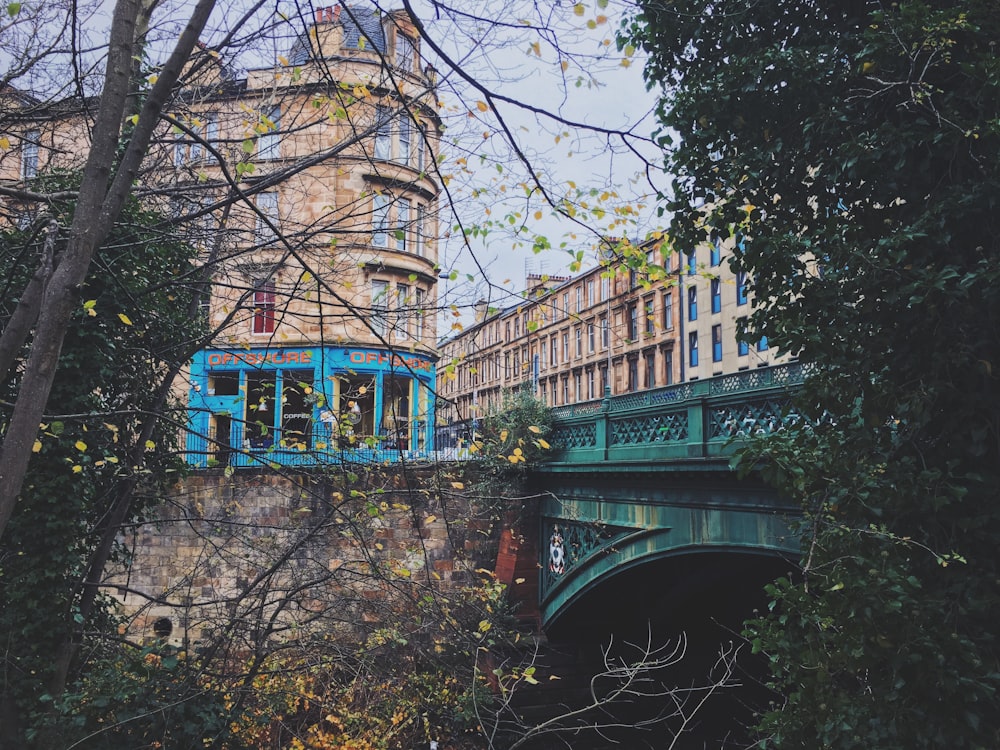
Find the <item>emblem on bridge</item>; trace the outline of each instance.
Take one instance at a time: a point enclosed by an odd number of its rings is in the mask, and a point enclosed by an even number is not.
[[[550,538],[549,545],[549,564],[548,568],[550,572],[556,575],[562,575],[565,571],[565,549],[564,540],[558,525],[556,525]]]
[[[550,518],[543,522],[544,537],[549,543],[541,549],[542,565],[542,587],[543,595],[554,588],[565,578],[572,577],[578,569],[600,556],[616,551],[615,543],[638,530],[595,522],[577,522],[561,520],[557,522]]]

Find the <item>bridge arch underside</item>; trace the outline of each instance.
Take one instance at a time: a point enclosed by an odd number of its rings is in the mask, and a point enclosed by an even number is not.
[[[541,573],[540,602],[542,625],[551,637],[582,625],[577,613],[589,611],[584,621],[595,625],[605,611],[621,622],[630,607],[641,620],[644,606],[652,619],[676,620],[680,607],[690,611],[690,601],[707,591],[719,588],[719,596],[733,596],[724,592],[728,580],[740,580],[759,591],[765,582],[794,570],[799,557],[799,538],[790,528],[795,509],[764,485],[719,472],[693,475],[630,476],[566,475],[548,483],[548,494],[539,507]],[[642,605],[636,609],[636,596]]]

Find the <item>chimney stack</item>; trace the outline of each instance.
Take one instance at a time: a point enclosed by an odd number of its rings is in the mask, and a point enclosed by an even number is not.
[[[340,4],[335,6],[327,6],[315,9],[315,20],[317,25],[328,23],[336,23],[339,19],[341,8]]]

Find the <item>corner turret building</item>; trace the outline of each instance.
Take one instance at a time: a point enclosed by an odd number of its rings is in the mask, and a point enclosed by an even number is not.
[[[205,270],[202,312],[213,334],[210,342],[194,355],[182,389],[187,399],[190,429],[185,448],[188,461],[196,466],[322,463],[350,450],[360,459],[391,460],[430,451],[434,425],[436,280],[439,184],[432,175],[441,131],[434,72],[422,59],[418,35],[405,11],[378,14],[371,5],[319,7],[293,38],[267,40],[282,52],[263,66],[239,72],[211,48],[201,47],[186,67],[180,96],[172,105],[145,161],[139,192],[171,218],[169,230],[198,245]],[[80,168],[89,136],[82,103],[41,104],[18,92],[11,108],[20,112],[0,160],[0,181],[27,186],[47,172]],[[13,221],[33,221],[28,209]]]

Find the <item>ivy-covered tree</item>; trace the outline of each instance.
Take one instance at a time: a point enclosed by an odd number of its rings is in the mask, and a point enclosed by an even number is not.
[[[997,375],[1000,355],[1000,68],[997,63],[1000,7],[992,0],[835,3],[791,0],[751,4],[727,0],[646,0],[623,30],[621,42],[648,51],[647,81],[660,90],[660,137],[675,187],[664,208],[673,213],[672,238],[681,249],[717,236],[733,240],[735,269],[749,273],[755,307],[748,323],[747,340],[761,336],[813,367],[798,406],[808,419],[759,443],[743,459],[804,504],[802,576],[773,585],[774,609],[749,627],[754,646],[769,656],[775,686],[785,701],[761,720],[761,746],[852,748],[986,748],[1000,745],[1000,670],[996,623],[1000,600],[1000,390]]]
[[[57,692],[78,671],[82,634],[115,630],[99,588],[108,562],[124,553],[120,535],[122,528],[144,517],[182,466],[176,448],[182,414],[172,414],[165,374],[182,366],[204,333],[204,323],[194,314],[201,290],[191,273],[197,250],[157,229],[162,219],[131,201],[100,251],[83,285],[62,350],[49,401],[18,505],[0,542],[0,639],[11,646],[2,651],[4,680],[0,686],[5,737],[16,736],[17,725],[27,728],[43,694]],[[0,276],[9,289],[22,289],[33,268],[61,261],[64,243],[51,228],[71,215],[73,205],[55,203],[34,225],[0,235]],[[20,384],[16,370],[2,384],[3,401],[10,405]],[[8,320],[17,303],[7,294],[2,314]]]

